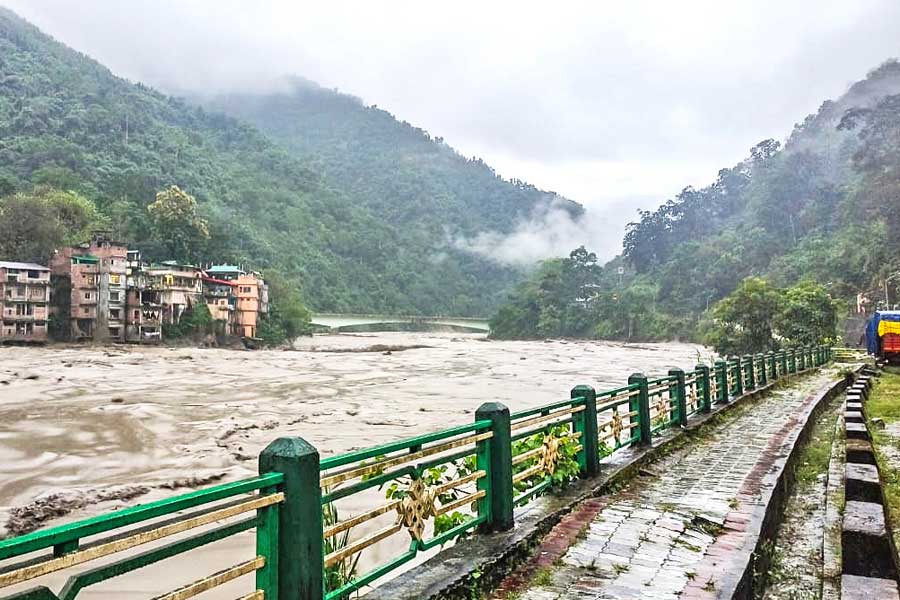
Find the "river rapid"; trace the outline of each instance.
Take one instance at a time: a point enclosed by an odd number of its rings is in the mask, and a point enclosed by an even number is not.
[[[576,341],[491,342],[479,334],[439,333],[372,333],[316,336],[299,340],[292,350],[242,351],[211,349],[125,346],[103,347],[50,346],[42,348],[0,347],[0,537],[182,492],[201,485],[254,476],[258,452],[279,436],[301,436],[318,448],[323,457],[472,421],[476,407],[487,401],[499,401],[516,410],[565,399],[574,385],[587,384],[602,390],[623,385],[630,373],[664,374],[671,366],[689,367],[711,354],[701,346],[680,343],[646,344]],[[120,589],[112,595],[85,592],[81,597],[124,597]],[[387,352],[376,345],[400,347],[425,346]]]

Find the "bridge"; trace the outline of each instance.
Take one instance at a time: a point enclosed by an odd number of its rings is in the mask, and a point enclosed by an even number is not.
[[[345,331],[364,326],[373,328],[382,326],[386,327],[402,325],[437,327],[450,327],[456,329],[475,332],[490,332],[489,319],[474,317],[431,316],[405,315],[351,314],[329,313],[316,313],[312,315],[311,324],[317,326],[327,328],[333,331]]]

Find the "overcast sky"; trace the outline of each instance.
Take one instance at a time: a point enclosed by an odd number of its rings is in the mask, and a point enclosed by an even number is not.
[[[479,155],[505,176],[523,179],[581,202],[605,223],[600,250],[617,250],[623,223],[635,216],[636,207],[651,208],[686,186],[711,183],[718,169],[741,160],[754,143],[768,137],[783,139],[797,122],[888,57],[900,56],[900,3],[896,0],[767,0],[534,2],[432,2],[161,0],[0,0],[59,40],[103,62],[117,74],[165,89],[202,89],[213,91],[264,89],[282,74],[297,74],[357,96],[441,137],[466,155]]]

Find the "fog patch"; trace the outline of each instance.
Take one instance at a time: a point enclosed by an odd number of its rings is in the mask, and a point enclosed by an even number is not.
[[[529,219],[518,224],[512,232],[501,232],[494,230],[483,231],[473,236],[453,236],[450,240],[450,245],[459,250],[484,257],[504,265],[527,267],[545,259],[568,256],[572,250],[582,245],[595,252],[603,259],[610,259],[621,250],[622,216],[613,217],[610,210],[585,212],[575,216],[563,207],[562,201],[556,199],[535,209]]]

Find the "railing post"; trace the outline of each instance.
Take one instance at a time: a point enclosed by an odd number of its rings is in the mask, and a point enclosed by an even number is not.
[[[510,412],[506,406],[497,402],[483,403],[475,412],[475,421],[490,420],[492,436],[488,441],[487,466],[488,475],[481,480],[490,490],[489,519],[480,528],[485,531],[498,531],[511,529],[514,525],[513,511],[514,507],[514,492],[512,470],[512,450]]]
[[[314,447],[301,438],[277,438],[263,450],[259,457],[259,473],[281,472],[284,478],[281,488],[286,497],[278,512],[278,593],[277,600],[322,600],[324,593],[324,568],[322,508],[320,483],[319,454]]]
[[[575,432],[581,432],[580,443],[582,447],[577,456],[582,477],[591,477],[599,474],[599,450],[598,423],[596,403],[596,391],[591,386],[579,385],[571,390],[571,398],[583,398],[584,410],[575,414],[574,424]]]
[[[744,376],[741,357],[735,357],[735,368],[736,372],[734,378],[733,376],[735,391],[734,396],[738,397],[744,394],[744,384],[743,380]]]
[[[766,355],[761,353],[756,355],[757,364],[759,365],[758,372],[757,384],[761,387],[766,385],[768,381],[768,368],[767,364]]]
[[[786,350],[782,349],[780,352],[781,372],[782,377],[788,374],[789,370],[788,369],[788,355]]]
[[[788,371],[793,374],[797,372],[797,368],[796,351],[793,347],[788,351],[789,353],[788,357],[789,363],[789,367]]]
[[[639,394],[630,398],[629,411],[633,412],[637,411],[637,416],[639,427],[641,444],[650,445],[652,441],[648,385],[646,376],[642,373],[637,372],[631,375],[628,380],[629,385],[639,384]],[[631,421],[634,422],[634,416]]]
[[[804,346],[800,348],[798,353],[795,349],[795,354],[799,354],[799,358],[797,367],[797,371],[800,372],[804,371],[806,368],[806,355]]]
[[[727,375],[728,363],[724,360],[717,360],[714,364],[714,376],[716,377],[717,387],[717,397],[713,400],[717,403],[727,403],[729,398],[728,380]]]
[[[668,371],[668,375],[677,377],[674,387],[676,398],[676,403],[678,415],[678,424],[683,427],[687,426],[687,414],[685,372],[680,368],[673,368]],[[670,390],[674,389],[670,387]]]
[[[744,355],[742,360],[744,365],[744,373],[746,377],[746,392],[755,389],[755,380],[754,355]]]
[[[769,382],[773,382],[777,380],[778,377],[777,374],[776,355],[774,351],[769,351],[766,355],[767,366],[768,372],[768,378]]]
[[[700,406],[700,411],[703,413],[709,413],[711,409],[710,378],[710,369],[708,365],[701,363],[696,365],[695,369],[698,373],[699,382],[701,383],[702,389],[698,389]]]

